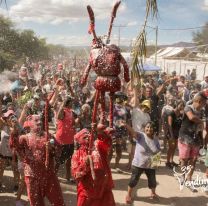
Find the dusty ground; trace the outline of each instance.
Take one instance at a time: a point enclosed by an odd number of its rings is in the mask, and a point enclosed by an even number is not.
[[[154,204],[156,206],[160,205],[179,206],[197,206],[195,205],[204,206],[208,206],[208,197],[205,193],[200,190],[196,193],[192,193],[189,189],[185,188],[180,191],[179,186],[177,179],[173,175],[173,171],[169,170],[164,166],[165,160],[165,155],[163,155],[161,164],[157,172],[157,181],[158,183],[157,192],[160,197],[160,202],[150,200],[149,196],[151,191],[147,188],[147,180],[145,175],[142,176],[135,191],[135,196],[133,206],[149,206]],[[123,156],[121,167],[126,171],[122,174],[117,174],[113,168],[112,170],[113,178],[115,183],[115,187],[113,191],[117,205],[120,206],[125,206],[125,198],[127,187],[128,182],[130,177],[130,173],[126,170],[127,156],[125,153]],[[13,185],[12,184],[12,175],[11,170],[7,169],[4,174],[4,184],[5,186],[4,190],[0,195],[0,206],[15,206],[15,195],[11,193]],[[59,174],[62,189],[65,201],[67,206],[76,206],[76,186],[72,184],[67,183],[63,177],[63,168]],[[205,168],[203,164],[198,163],[197,168],[204,172]],[[27,196],[25,194],[22,199],[27,200]],[[204,173],[198,172],[202,175]]]

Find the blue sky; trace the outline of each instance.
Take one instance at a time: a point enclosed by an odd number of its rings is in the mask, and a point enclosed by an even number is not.
[[[85,45],[89,45],[92,37],[87,33],[89,22],[86,7],[86,5],[90,4],[94,10],[96,21],[96,31],[98,35],[103,35],[107,33],[111,10],[111,9],[116,0],[34,0],[7,0],[8,8],[7,11],[5,5],[3,2],[0,9],[0,13],[14,20],[18,28],[23,29],[32,29],[40,37],[46,38],[48,43],[61,44],[68,46]],[[192,42],[192,32],[197,30],[176,31],[172,30],[162,30],[164,29],[185,28],[203,26],[208,19],[208,0],[158,0],[159,14],[159,19],[152,21],[150,18],[148,25],[153,27],[157,26],[159,27],[158,38],[158,44],[167,44],[182,41]],[[122,45],[129,45],[139,32],[144,20],[145,8],[146,0],[123,0],[121,5],[118,11],[117,16],[114,22],[114,26],[122,25],[120,36]],[[149,44],[154,44],[155,40],[155,30],[149,28],[147,31]],[[118,27],[114,27],[112,33],[112,42],[118,43]]]

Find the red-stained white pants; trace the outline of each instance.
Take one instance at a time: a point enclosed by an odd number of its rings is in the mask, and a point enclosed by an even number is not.
[[[27,191],[30,203],[31,206],[45,206],[44,201],[44,197],[47,197],[50,203],[54,206],[65,206],[64,202],[60,185],[58,179],[55,174],[50,174],[46,177],[39,177],[38,179],[33,177],[26,176],[25,178],[25,182],[27,187]]]
[[[113,195],[112,190],[108,190],[104,192],[103,197],[99,199],[95,199],[89,198],[82,194],[82,193],[81,191],[78,195],[77,202],[77,206],[114,206],[116,205],[115,202]]]

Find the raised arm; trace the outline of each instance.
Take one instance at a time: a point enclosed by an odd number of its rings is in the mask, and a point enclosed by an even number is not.
[[[172,78],[168,79],[157,89],[156,94],[158,96],[160,96],[164,91],[167,85],[169,85],[171,81],[176,79],[178,78]]]
[[[85,87],[84,86],[86,85],[88,76],[91,68],[91,64],[89,63],[86,68],[80,82],[81,86]]]
[[[172,139],[174,139],[175,138],[173,134],[173,130],[172,126],[173,122],[173,119],[171,115],[168,115],[168,128]]]
[[[57,113],[57,119],[62,120],[64,117],[64,102],[63,102],[60,107]]]
[[[135,109],[135,107],[139,107],[140,102],[139,101],[138,92],[139,94],[138,86],[134,86],[133,91],[133,105],[132,105]]]
[[[120,126],[124,126],[128,131],[131,137],[135,139],[139,138],[138,137],[138,133],[137,132],[133,130],[133,128],[124,121],[123,120],[120,124]]]
[[[22,158],[24,158],[24,147],[26,144],[26,136],[24,135],[20,136],[19,126],[17,125],[20,123],[16,122],[14,122],[13,121],[10,135],[9,144],[10,148],[14,149],[21,157]]]
[[[18,120],[21,126],[22,125],[23,125],[25,120],[26,120],[28,108],[27,102],[24,106],[20,116]]]
[[[59,93],[62,87],[63,82],[63,78],[62,80],[61,78],[57,80],[55,84],[54,91],[54,92],[49,102],[49,104],[53,107],[55,104]]]

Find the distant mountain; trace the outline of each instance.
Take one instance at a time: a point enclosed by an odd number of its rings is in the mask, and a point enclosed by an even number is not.
[[[161,48],[166,47],[192,47],[196,46],[196,44],[191,42],[176,42],[178,43],[174,43],[169,45],[162,45],[158,46]]]

